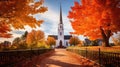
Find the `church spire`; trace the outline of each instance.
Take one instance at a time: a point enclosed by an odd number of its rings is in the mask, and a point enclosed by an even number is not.
[[[62,11],[61,2],[60,4],[60,24],[63,24],[62,17]]]

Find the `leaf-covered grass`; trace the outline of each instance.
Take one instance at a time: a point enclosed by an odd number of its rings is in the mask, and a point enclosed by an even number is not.
[[[67,48],[68,49],[78,49],[85,50],[87,47],[87,51],[88,50],[98,51],[100,47],[100,49],[103,53],[104,52],[111,52],[120,53],[120,46],[116,46],[108,47],[96,46],[92,46],[84,47],[72,46]]]

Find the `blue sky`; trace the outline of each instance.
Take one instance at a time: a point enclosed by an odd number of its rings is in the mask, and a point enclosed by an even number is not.
[[[74,2],[74,1],[78,1],[80,0],[68,0],[70,1],[66,0],[45,0],[44,6],[47,6],[48,7],[48,11],[42,15],[40,14],[41,15],[37,14],[38,15],[34,17],[39,18],[45,19],[43,20],[45,21],[41,26],[41,30],[42,28],[43,32],[44,30],[47,35],[50,34],[54,34],[52,35],[57,34],[57,29],[59,21],[59,16],[60,2],[61,2],[62,7],[62,11],[63,15],[62,13],[63,17],[64,29],[65,34],[69,34],[69,32],[73,31],[70,22],[69,24],[69,19],[67,17],[69,11],[71,6],[73,6]]]
[[[61,1],[63,17],[64,28],[65,34],[69,34],[70,31],[73,31],[70,22],[69,24],[69,19],[67,17],[69,11],[71,6],[73,6],[74,2],[74,1],[78,1],[80,0],[68,0],[70,1],[66,0],[45,0],[44,6],[47,6],[48,7],[48,11],[41,16],[41,13],[40,16],[38,13],[36,17],[36,18],[40,18],[44,19],[45,22],[41,25],[41,29],[45,31],[47,35],[48,34],[57,34],[57,29],[59,21],[59,15],[60,3]]]

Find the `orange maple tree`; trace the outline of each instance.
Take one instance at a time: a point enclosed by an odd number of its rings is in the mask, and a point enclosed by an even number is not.
[[[70,38],[69,42],[71,46],[75,45],[73,46],[80,44],[80,41],[78,37],[76,36],[74,36]]]
[[[1,23],[5,22],[3,23],[7,24],[8,27],[6,28],[10,28],[10,26],[14,27],[16,29],[24,29],[24,26],[28,25],[29,26],[33,28],[37,27],[35,26],[40,26],[43,21],[44,20],[38,19],[40,20],[37,20],[32,16],[39,13],[45,13],[43,12],[47,11],[47,7],[45,7],[42,5],[44,2],[44,0],[36,0],[38,1],[32,0],[1,0],[0,3],[0,23]],[[7,32],[9,30],[3,30]],[[0,32],[1,33],[2,33],[1,29]]]
[[[48,37],[46,42],[47,44],[47,45],[51,46],[56,45],[56,41],[55,38],[51,37]]]
[[[28,34],[26,40],[27,45],[28,43],[28,47],[32,47],[36,46],[38,42],[43,40],[45,36],[44,37],[44,32],[40,30],[35,31],[37,30],[33,30],[29,33]]]
[[[81,3],[75,2],[74,1],[74,5],[75,6],[71,7],[71,11],[69,11],[69,13],[68,17],[70,20],[72,26],[75,31],[73,32],[71,32],[71,34],[75,34],[87,36],[91,39],[93,40],[99,38],[103,38],[103,44],[104,42],[103,46],[109,46],[109,39],[111,35],[115,32],[116,32],[120,31],[120,27],[119,29],[120,25],[120,0],[81,0]]]

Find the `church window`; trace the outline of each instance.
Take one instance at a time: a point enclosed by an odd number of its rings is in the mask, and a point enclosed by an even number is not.
[[[66,46],[68,46],[68,42],[66,42]]]
[[[60,35],[62,35],[62,32],[60,32]]]
[[[62,26],[59,27],[62,28]]]

